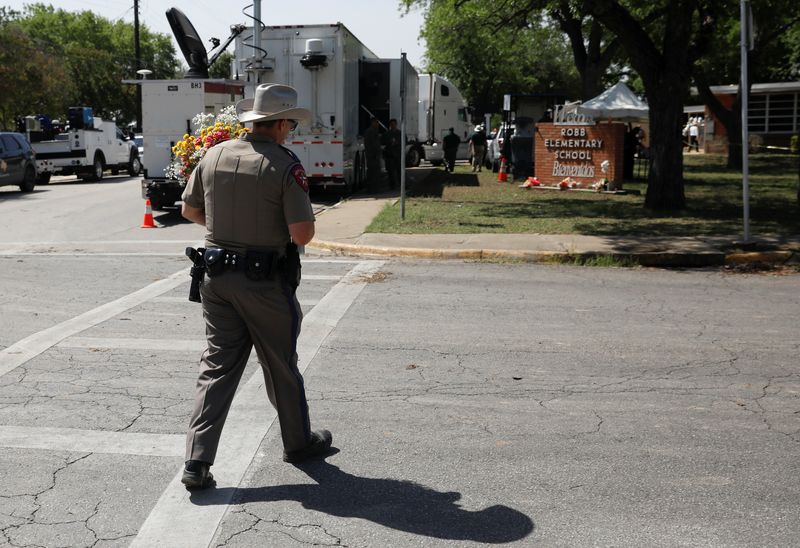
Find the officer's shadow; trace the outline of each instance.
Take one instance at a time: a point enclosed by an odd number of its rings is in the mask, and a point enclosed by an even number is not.
[[[222,504],[240,504],[292,500],[300,502],[304,508],[340,517],[362,518],[393,529],[440,539],[496,544],[519,540],[529,535],[534,529],[534,523],[527,515],[503,505],[496,505],[477,511],[464,510],[456,503],[462,496],[457,492],[440,492],[410,481],[361,477],[352,475],[323,460],[296,465],[314,480],[316,484],[285,485],[269,487],[223,488],[192,494],[191,501],[199,505]]]

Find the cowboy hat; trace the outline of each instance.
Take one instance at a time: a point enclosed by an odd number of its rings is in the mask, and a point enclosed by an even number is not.
[[[241,123],[285,119],[289,120],[306,121],[312,116],[309,110],[297,107],[297,93],[295,89],[287,85],[275,84],[261,84],[256,89],[254,98],[245,99],[240,101],[236,104],[236,111],[238,119]]]

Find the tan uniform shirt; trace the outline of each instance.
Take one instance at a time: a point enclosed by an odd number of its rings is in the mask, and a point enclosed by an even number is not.
[[[207,229],[206,247],[220,247],[242,253],[248,249],[261,250],[282,250],[290,240],[288,224],[315,220],[308,194],[307,180],[301,164],[293,154],[270,138],[250,133],[239,138],[221,143],[209,149],[190,177],[182,197],[183,201],[191,207],[204,209]]]

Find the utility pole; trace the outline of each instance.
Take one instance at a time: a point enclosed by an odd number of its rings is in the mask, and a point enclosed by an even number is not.
[[[139,25],[139,0],[134,0],[134,38],[135,60],[135,71],[137,72],[142,68],[141,63],[141,55]],[[142,129],[142,88],[141,84],[136,86],[136,133],[141,133]]]
[[[401,118],[400,125],[401,132],[400,159],[401,170],[400,173],[400,208],[401,220],[405,220],[405,205],[406,183],[406,164],[405,160],[406,156],[406,98],[407,94],[406,83],[406,72],[407,54],[402,51],[400,65],[400,88],[401,110],[400,114]]]
[[[750,10],[747,0],[740,0],[740,25],[741,91],[742,157],[743,214],[743,243],[750,243],[749,181],[749,132],[748,123],[749,103],[748,96],[749,92],[748,59],[748,50],[750,35]]]

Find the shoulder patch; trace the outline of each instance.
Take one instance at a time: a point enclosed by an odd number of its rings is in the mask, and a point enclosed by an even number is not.
[[[308,182],[306,174],[302,165],[298,163],[291,168],[291,174],[295,182],[307,193],[309,189],[308,186]]]

